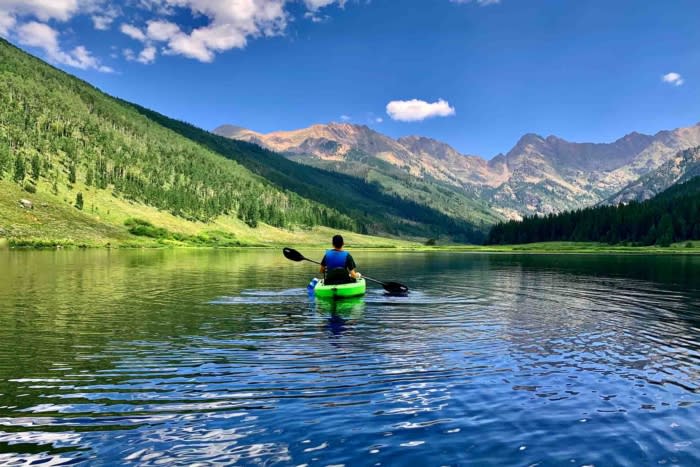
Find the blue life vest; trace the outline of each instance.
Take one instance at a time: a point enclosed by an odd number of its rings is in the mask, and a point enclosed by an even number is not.
[[[330,270],[338,268],[345,268],[348,252],[344,251],[328,250],[325,255],[325,265],[327,270]]]

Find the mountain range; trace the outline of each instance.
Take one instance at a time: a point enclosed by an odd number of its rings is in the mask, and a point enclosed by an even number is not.
[[[0,39],[0,244],[25,245],[43,246],[142,243],[146,237],[156,242],[184,242],[190,244],[277,244],[285,240],[308,241],[314,237],[327,242],[331,232],[344,231],[356,234],[351,237],[374,244],[392,243],[382,239],[373,239],[359,234],[420,240],[431,238],[477,243],[483,241],[485,230],[463,216],[453,215],[391,193],[382,192],[375,182],[297,163],[281,155],[249,143],[230,140],[134,104],[107,95],[87,83],[57,69]],[[458,208],[473,217],[481,202],[472,201],[469,209]],[[483,207],[485,223],[489,221],[487,206]]]
[[[284,154],[297,161],[359,176],[371,175],[370,165],[382,164],[410,175],[412,179],[427,182],[487,204],[495,217],[517,219],[525,216],[549,214],[601,204],[647,199],[676,182],[686,180],[685,173],[694,170],[693,161],[697,162],[697,152],[687,154],[682,151],[700,146],[700,124],[649,135],[633,132],[611,143],[582,143],[570,142],[556,136],[543,137],[535,134],[525,134],[508,153],[488,159],[475,155],[463,154],[444,142],[421,136],[410,136],[393,139],[366,126],[346,123],[330,123],[292,131],[280,131],[264,134],[231,125],[223,125],[215,129],[214,133],[230,138],[247,141]]]
[[[92,86],[46,64],[0,39],[0,237],[13,239],[14,244],[60,244],[130,242],[139,236],[171,241],[258,244],[286,238],[306,238],[318,227],[379,236],[480,243],[491,226],[505,220],[595,205],[645,199],[700,172],[700,125],[649,135],[633,133],[609,144],[573,143],[554,136],[524,135],[510,151],[490,159],[461,153],[446,143],[420,136],[388,137],[366,126],[341,123],[314,126],[301,130],[263,134],[238,127],[222,126],[212,133],[128,102],[108,96]]]

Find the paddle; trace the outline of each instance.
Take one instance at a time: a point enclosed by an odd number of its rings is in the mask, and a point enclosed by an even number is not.
[[[393,295],[406,295],[409,291],[408,287],[398,282],[386,282],[371,278],[363,274],[362,277],[372,282],[382,285],[387,292]],[[284,256],[289,260],[297,262],[306,261],[320,265],[322,263],[304,257],[301,253],[296,250],[289,248],[284,248],[283,251]]]

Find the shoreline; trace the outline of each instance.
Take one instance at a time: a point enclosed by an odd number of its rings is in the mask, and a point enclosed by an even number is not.
[[[445,245],[429,246],[417,244],[408,246],[405,240],[387,239],[387,244],[368,245],[360,242],[355,244],[348,242],[348,249],[371,251],[416,252],[495,254],[513,254],[530,255],[553,254],[574,254],[578,255],[599,254],[630,255],[700,255],[700,241],[689,241],[676,243],[669,247],[649,246],[623,246],[591,243],[559,242],[510,245]],[[317,243],[290,242],[287,244],[241,244],[235,245],[227,244],[221,245],[211,244],[197,245],[171,241],[154,241],[140,240],[99,244],[90,242],[77,242],[71,239],[22,239],[0,238],[0,251],[88,250],[163,250],[174,249],[197,250],[219,249],[232,250],[271,250],[290,246],[324,250],[328,245]]]

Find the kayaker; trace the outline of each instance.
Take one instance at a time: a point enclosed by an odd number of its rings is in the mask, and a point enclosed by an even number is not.
[[[361,278],[361,274],[356,271],[356,264],[349,252],[343,250],[344,244],[344,238],[340,235],[335,235],[332,239],[333,249],[327,250],[321,262],[321,267],[320,271],[324,276],[324,283],[330,285],[334,285],[354,282]]]

